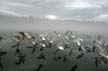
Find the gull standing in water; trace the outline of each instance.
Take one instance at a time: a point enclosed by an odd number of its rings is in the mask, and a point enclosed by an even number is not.
[[[64,48],[64,47],[60,45],[57,45],[57,47],[55,51],[54,50],[54,54],[57,54],[59,50],[62,50],[63,52]]]
[[[59,51],[60,50],[64,50],[64,47],[62,46],[58,46]]]
[[[94,43],[95,49],[96,50],[98,55],[95,59],[95,63],[98,68],[98,65],[101,64],[101,62],[104,62],[105,64],[108,63],[108,52],[104,45],[103,41],[101,37],[101,35],[99,35],[95,41],[94,39]]]
[[[28,41],[29,42],[35,40],[35,38],[32,34],[31,36],[31,33],[27,32],[18,32],[22,41]]]
[[[83,42],[83,39],[82,38],[78,38],[78,39],[72,41],[75,43],[79,46],[81,46],[81,42]]]

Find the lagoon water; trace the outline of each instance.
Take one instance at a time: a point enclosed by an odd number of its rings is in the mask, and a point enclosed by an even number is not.
[[[57,55],[58,57],[59,55],[63,56],[64,54],[67,55],[68,59],[68,62],[64,64],[62,61],[59,61],[57,62],[53,60],[53,55],[54,57],[53,53],[55,50],[55,48],[51,47],[53,48],[45,48],[43,51],[44,55],[46,56],[46,60],[41,60],[37,59],[37,56],[41,53],[38,48],[34,54],[31,54],[31,49],[25,48],[25,47],[27,43],[26,44],[22,44],[20,47],[21,53],[25,54],[27,55],[26,59],[25,64],[17,65],[15,65],[16,57],[15,52],[15,48],[12,48],[10,47],[16,43],[10,39],[12,39],[15,38],[13,37],[19,33],[15,32],[10,32],[10,31],[8,32],[4,31],[6,32],[1,31],[3,32],[0,32],[0,36],[6,37],[7,38],[6,40],[2,40],[0,43],[0,47],[2,47],[1,51],[2,50],[7,52],[7,54],[3,56],[2,57],[2,63],[4,67],[5,68],[1,71],[36,71],[36,67],[37,68],[39,64],[43,64],[43,67],[39,70],[42,71],[69,71],[72,66],[76,64],[79,67],[75,70],[78,71],[108,71],[108,64],[103,64],[98,67],[98,68],[95,66],[94,55],[93,53],[85,53],[83,57],[78,60],[76,60],[74,56],[68,57],[68,54],[70,49],[67,49],[63,51],[58,52]],[[88,34],[92,37],[91,38],[87,38],[85,35],[85,32],[84,34],[82,33],[75,33],[76,36],[81,37],[86,41],[84,42],[88,41],[86,42],[91,43],[92,40],[96,38],[98,34]],[[70,48],[75,47],[73,48],[78,48],[75,45],[71,44]],[[76,55],[78,54],[78,51],[76,50],[74,50]],[[49,36],[52,36],[53,34],[52,32],[48,32],[50,33]],[[105,40],[107,41],[108,39],[105,35]],[[37,36],[33,33],[37,33],[36,32],[32,32],[35,36],[35,37]],[[57,38],[57,40],[62,40],[62,37],[61,39]],[[59,42],[55,42],[55,43],[59,43],[60,41]],[[44,33],[42,32],[38,31],[41,33]],[[87,43],[83,43],[85,44]]]

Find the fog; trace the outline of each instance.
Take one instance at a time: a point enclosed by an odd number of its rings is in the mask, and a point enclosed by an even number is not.
[[[107,33],[108,27],[107,29],[108,24],[104,22],[87,21],[83,21],[71,20],[58,20],[60,19],[56,20],[49,20],[49,19],[34,17],[36,18],[32,17],[19,17],[8,15],[0,15],[0,30],[3,31],[56,31],[54,30],[61,31],[70,30],[80,32],[84,32],[88,33],[86,32],[91,33],[89,32],[96,33],[103,33],[107,34],[108,32]]]

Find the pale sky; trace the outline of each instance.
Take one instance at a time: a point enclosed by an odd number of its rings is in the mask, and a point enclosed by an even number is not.
[[[103,21],[108,19],[108,0],[0,0],[0,13],[6,14],[10,14],[18,16],[27,16],[42,17],[51,17],[51,19],[55,19],[57,15],[58,18],[73,19],[78,19],[76,20],[81,19],[85,20],[88,19],[86,20],[91,19],[101,20]]]

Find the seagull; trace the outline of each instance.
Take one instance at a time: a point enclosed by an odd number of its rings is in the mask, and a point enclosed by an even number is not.
[[[45,47],[51,48],[53,43],[53,41],[48,41],[48,45]]]
[[[108,64],[108,59],[104,57],[102,57],[103,62],[106,64]]]
[[[54,33],[58,36],[56,37],[61,37],[61,34],[56,32]]]
[[[80,51],[84,51],[86,49],[82,46],[79,46],[78,50]]]
[[[42,34],[40,34],[40,37],[42,41],[45,41],[46,39],[46,37]]]
[[[31,54],[32,52],[32,54],[36,51],[38,43],[34,42],[33,45],[32,47],[31,45],[32,50]]]
[[[73,35],[71,35],[71,38],[75,38],[75,36]]]
[[[21,36],[17,35],[13,37],[15,37],[15,40],[13,41],[19,42],[23,41],[22,40]],[[12,38],[12,40],[13,40],[13,39]]]
[[[19,36],[21,40],[25,40],[25,36],[26,37],[24,32],[18,32],[20,35]]]
[[[29,32],[27,33],[26,31],[25,35],[26,39],[31,40],[35,40],[35,37]]]
[[[108,54],[107,56],[104,52],[98,51],[99,55],[100,55],[105,58],[108,59]]]
[[[53,39],[51,37],[50,40],[48,42],[48,47],[51,48],[53,43],[54,43]]]
[[[43,51],[46,46],[45,44],[41,44],[41,46],[39,50],[39,51]]]
[[[79,40],[73,40],[73,42],[77,44],[79,46],[81,46],[81,41]]]
[[[19,37],[23,40],[28,40],[26,41],[34,40],[36,38],[28,32],[18,32],[21,36]]]
[[[46,45],[44,44],[42,44],[42,47],[46,47]]]
[[[60,50],[64,50],[64,47],[62,46],[58,46],[59,51]]]
[[[64,39],[69,40],[69,37],[67,36],[64,37],[66,38]]]
[[[78,46],[82,45],[81,44],[79,41],[75,41],[73,42],[77,43]]]

